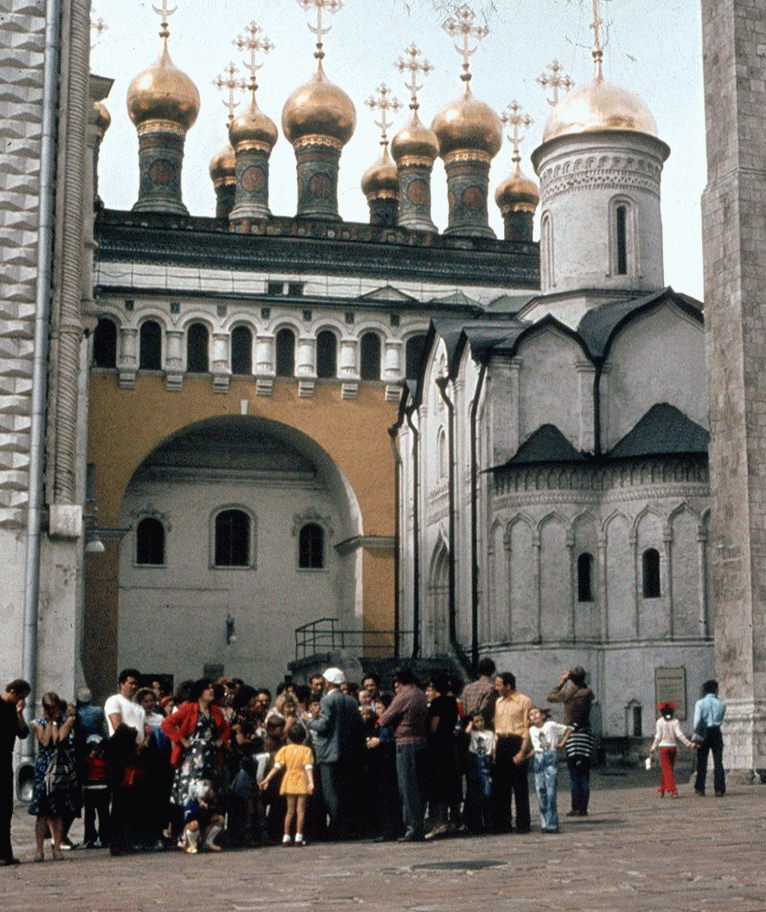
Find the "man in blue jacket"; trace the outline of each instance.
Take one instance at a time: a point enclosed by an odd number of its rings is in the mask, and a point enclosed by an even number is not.
[[[725,794],[725,775],[722,761],[723,745],[721,727],[726,711],[726,703],[718,698],[718,682],[712,679],[703,683],[703,697],[695,703],[693,728],[695,732],[701,735],[702,740],[698,742],[697,761],[697,773],[695,783],[695,794],[704,797],[708,758],[708,753],[712,752],[714,767],[714,788],[716,796],[721,797]]]
[[[315,746],[323,796],[329,818],[328,834],[331,839],[344,839],[353,835],[354,797],[361,768],[361,758],[364,747],[364,729],[357,702],[339,689],[345,681],[345,674],[338,668],[332,667],[325,670],[323,674],[326,691],[320,702],[319,714],[316,719],[309,720],[307,724],[317,735]]]

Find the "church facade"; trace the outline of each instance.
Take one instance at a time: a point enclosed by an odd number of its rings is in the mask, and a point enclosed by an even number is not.
[[[659,137],[652,115],[637,95],[603,80],[597,42],[594,81],[573,90],[552,112],[533,160],[540,182],[541,232],[541,292],[508,319],[432,320],[420,374],[401,401],[399,440],[403,478],[400,517],[403,530],[405,625],[419,632],[417,647],[427,653],[455,650],[473,661],[485,653],[516,674],[520,688],[539,700],[573,663],[586,666],[599,701],[599,729],[605,737],[639,737],[652,733],[656,699],[674,699],[683,718],[713,668],[707,402],[702,304],[663,286],[659,178],[669,150]]]

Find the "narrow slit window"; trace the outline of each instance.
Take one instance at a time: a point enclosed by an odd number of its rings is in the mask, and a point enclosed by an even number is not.
[[[660,559],[659,552],[653,548],[645,550],[642,556],[642,585],[644,598],[659,598],[661,594],[660,577]]]
[[[136,532],[136,563],[140,565],[163,565],[165,561],[165,530],[161,521],[155,518],[148,517],[141,520],[138,524]]]
[[[593,601],[592,579],[593,565],[593,556],[588,553],[583,553],[578,556],[577,567],[578,602],[589,602]]]
[[[161,370],[161,328],[158,322],[149,320],[143,323],[140,330],[139,355],[139,368],[143,370]]]
[[[249,328],[242,326],[236,326],[232,332],[231,339],[231,368],[233,374],[244,375],[248,375],[252,374],[252,334]]]
[[[117,345],[117,326],[112,320],[105,318],[100,318],[94,331],[93,346],[93,363],[95,367],[106,368],[112,368],[116,367]]]
[[[304,569],[322,569],[324,565],[324,532],[321,526],[315,523],[308,523],[301,527],[299,535],[299,568]]]
[[[279,377],[290,377],[294,376],[295,370],[295,336],[291,329],[283,328],[276,334],[276,375]]]
[[[616,270],[618,275],[626,275],[628,271],[628,253],[627,224],[628,210],[625,205],[618,205],[615,213],[616,221]]]
[[[332,378],[336,377],[337,371],[337,339],[332,331],[326,330],[319,333],[317,339],[317,378]]]
[[[381,345],[380,338],[375,332],[368,332],[363,335],[361,339],[361,356],[360,375],[362,380],[380,380],[381,374]]]
[[[187,371],[190,373],[208,373],[208,330],[202,323],[194,323],[189,328],[187,338]]]

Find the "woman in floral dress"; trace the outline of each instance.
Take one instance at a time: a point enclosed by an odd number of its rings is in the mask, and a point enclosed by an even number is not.
[[[32,721],[32,727],[38,743],[38,753],[35,768],[33,796],[27,812],[37,817],[35,834],[37,850],[33,860],[40,862],[44,860],[45,831],[49,828],[53,839],[52,858],[61,861],[62,815],[67,812],[74,815],[78,809],[76,800],[77,788],[75,750],[73,728],[76,714],[65,715],[66,705],[55,692],[48,692],[42,698],[43,717]]]
[[[195,682],[190,701],[180,706],[178,710],[165,718],[160,727],[172,743],[171,764],[176,768],[171,794],[171,803],[182,808],[189,798],[191,782],[198,780],[209,780],[215,791],[221,779],[222,765],[221,751],[230,734],[230,726],[219,707],[214,704],[214,688],[208,679],[201,679]]]

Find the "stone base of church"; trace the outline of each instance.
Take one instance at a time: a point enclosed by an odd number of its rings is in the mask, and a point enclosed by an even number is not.
[[[762,781],[762,773],[766,771],[766,700],[740,699],[732,699],[727,696],[722,685],[720,696],[728,704],[723,728],[724,742],[724,764],[727,769],[737,774],[739,781],[752,782]]]

